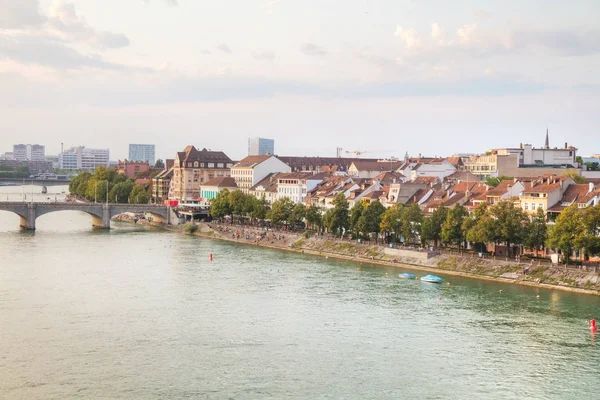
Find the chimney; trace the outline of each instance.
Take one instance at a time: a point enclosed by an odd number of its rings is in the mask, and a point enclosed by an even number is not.
[[[595,186],[593,182],[589,182],[589,189],[588,194],[592,192],[595,188]]]
[[[567,143],[566,141],[565,143],[565,149],[567,149],[568,148]]]

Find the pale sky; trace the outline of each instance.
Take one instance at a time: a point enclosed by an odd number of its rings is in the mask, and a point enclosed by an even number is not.
[[[61,145],[110,148],[112,160],[127,157],[129,143],[155,143],[158,158],[171,158],[188,144],[226,152],[233,160],[246,156],[248,136],[275,138],[276,154],[334,156],[337,148],[366,151],[365,156],[441,155],[482,152],[495,147],[516,147],[522,142],[541,146],[548,127],[552,146],[563,146],[565,141],[579,148],[581,156],[600,152],[600,2],[596,0],[511,0],[497,1],[465,0],[91,0],[0,0],[0,153],[11,151],[14,143],[45,143],[48,154],[58,154]]]

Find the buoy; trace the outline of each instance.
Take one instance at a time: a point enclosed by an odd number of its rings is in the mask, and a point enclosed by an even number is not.
[[[502,293],[504,291],[500,290],[499,289],[499,293]]]
[[[598,330],[597,326],[596,325],[596,321],[595,319],[591,319],[590,322],[590,331],[593,332],[597,332]]]
[[[540,296],[538,295],[535,297],[538,299],[540,299]]]
[[[388,276],[388,275],[387,271],[385,275]]]
[[[360,271],[360,267],[356,269],[358,270],[356,271]]]
[[[450,286],[450,282],[448,282],[447,285]]]
[[[211,263],[213,260],[213,255],[214,254],[210,253],[210,259]]]

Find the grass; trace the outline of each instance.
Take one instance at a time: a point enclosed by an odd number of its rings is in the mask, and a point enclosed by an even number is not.
[[[183,228],[184,232],[192,234],[193,233],[197,232],[199,228],[198,225],[196,225],[192,223],[186,223]]]

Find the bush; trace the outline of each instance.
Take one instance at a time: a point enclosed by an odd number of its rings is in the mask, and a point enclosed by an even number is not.
[[[184,227],[184,232],[189,233],[191,234],[197,232],[199,228],[198,226],[192,223],[186,223]]]

